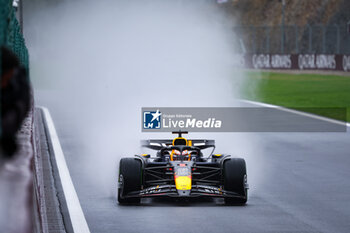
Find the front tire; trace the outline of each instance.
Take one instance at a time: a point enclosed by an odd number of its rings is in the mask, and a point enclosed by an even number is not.
[[[244,159],[240,158],[233,158],[226,160],[223,165],[224,187],[225,190],[237,193],[245,198],[226,197],[224,198],[226,204],[244,204],[247,202],[248,198],[248,190],[246,183],[247,183],[247,179],[246,164]]]
[[[135,197],[129,198],[127,198],[124,196],[133,191],[136,191],[141,190],[142,180],[142,170],[141,161],[137,159],[133,158],[123,158],[120,160],[119,169],[119,175],[118,198],[118,202],[121,204],[135,204],[140,203],[140,198]]]

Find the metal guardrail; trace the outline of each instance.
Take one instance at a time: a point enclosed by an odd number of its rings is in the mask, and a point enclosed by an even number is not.
[[[336,24],[326,25],[318,24],[312,25],[308,24],[304,26],[291,25],[281,26],[283,25],[273,26],[236,26],[233,29],[237,39],[236,44],[237,53],[247,53],[282,54],[350,54],[350,40],[349,25],[345,23],[343,24]]]

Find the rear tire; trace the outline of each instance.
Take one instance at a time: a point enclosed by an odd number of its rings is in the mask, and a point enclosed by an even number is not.
[[[118,188],[118,202],[121,204],[135,204],[140,203],[140,198],[135,197],[129,198],[125,198],[124,196],[129,193],[133,191],[136,191],[141,190],[142,180],[142,170],[141,161],[137,159],[133,158],[123,158],[120,160],[119,167],[119,184],[120,184]]]
[[[247,202],[248,198],[248,191],[246,187],[247,178],[246,165],[245,160],[241,158],[233,158],[226,160],[223,165],[224,187],[225,190],[238,193],[240,195],[245,197],[243,198],[224,197],[226,205],[227,204],[244,204]]]

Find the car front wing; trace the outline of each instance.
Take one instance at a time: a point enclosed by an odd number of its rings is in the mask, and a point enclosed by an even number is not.
[[[125,197],[125,198],[134,197],[158,197],[162,196],[173,197],[183,197],[178,194],[176,187],[174,186],[176,185],[157,185],[159,186],[155,186],[143,189],[139,191],[136,191],[128,193]],[[227,191],[217,187],[204,185],[192,185],[192,187],[189,197],[209,196],[214,197],[226,197],[243,198],[241,199],[247,198],[235,192]]]

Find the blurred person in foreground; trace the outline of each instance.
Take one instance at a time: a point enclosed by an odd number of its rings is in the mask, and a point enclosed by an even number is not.
[[[13,156],[17,150],[16,135],[22,124],[30,108],[30,87],[26,69],[21,65],[17,56],[12,51],[5,47],[1,47],[1,71],[2,69],[1,78],[1,135],[0,141],[2,152],[1,150],[0,155],[9,158]]]

